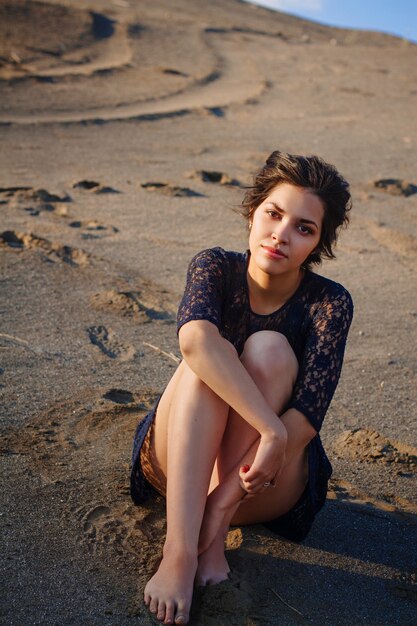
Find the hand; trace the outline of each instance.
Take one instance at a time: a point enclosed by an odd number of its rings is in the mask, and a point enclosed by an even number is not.
[[[245,466],[240,468],[239,475],[242,488],[246,490],[249,494],[255,494],[261,492],[265,487],[265,483],[269,482],[274,483],[281,472],[285,462],[286,434],[286,428],[281,424],[282,428],[279,434],[270,434],[261,436],[255,458],[251,467]]]

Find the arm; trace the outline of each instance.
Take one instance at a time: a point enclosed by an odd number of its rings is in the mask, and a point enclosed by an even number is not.
[[[216,326],[205,320],[193,320],[182,326],[179,332],[180,347],[185,360],[194,373],[221,398],[234,409],[254,428],[260,433],[260,440],[256,455],[247,479],[261,485],[279,473],[285,460],[285,451],[287,440],[287,430],[275,413],[269,406],[255,383],[242,364],[234,347],[221,336]]]
[[[305,352],[295,387],[293,397],[287,409],[280,417],[288,433],[286,452],[286,464],[291,462],[310,442],[318,432],[337,385],[342,366],[345,344],[353,313],[353,305],[349,294],[342,287],[335,298],[325,300],[318,309],[314,317],[306,343]]]
[[[353,304],[349,293],[341,285],[337,285],[323,297],[311,318],[310,326],[306,339],[304,353],[300,366],[292,397],[287,409],[295,409],[306,418],[318,433],[337,386],[341,372],[347,337],[353,314]]]
[[[287,440],[285,464],[291,463],[294,458],[300,454],[317,434],[317,432],[305,416],[305,415],[296,409],[290,408],[281,415],[280,418],[287,431],[288,440]]]

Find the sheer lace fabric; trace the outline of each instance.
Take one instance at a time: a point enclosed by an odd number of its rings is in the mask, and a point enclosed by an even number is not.
[[[304,413],[318,432],[337,385],[341,371],[347,335],[352,317],[353,307],[350,295],[341,285],[310,271],[306,271],[300,286],[290,299],[278,310],[268,315],[260,315],[253,312],[250,307],[246,275],[249,253],[228,252],[219,247],[200,252],[193,258],[188,269],[186,288],[178,311],[177,328],[192,320],[208,320],[217,326],[221,335],[231,342],[240,354],[247,338],[255,332],[262,330],[273,330],[281,333],[287,338],[299,362],[299,371],[292,398],[287,408],[293,407]]]
[[[318,433],[336,388],[341,371],[347,336],[353,313],[352,299],[347,291],[341,285],[307,270],[295,294],[279,309],[268,315],[259,315],[251,310],[246,274],[250,252],[242,253],[226,251],[219,247],[201,251],[192,260],[188,268],[186,286],[177,317],[177,331],[190,320],[208,320],[217,326],[221,335],[233,344],[240,355],[248,336],[262,330],[270,330],[282,333],[286,337],[298,360],[299,370],[293,393],[287,408],[295,408],[303,413]],[[265,525],[273,531],[291,540],[300,541],[307,535],[317,513],[325,503],[328,481],[333,471],[318,434],[308,445],[309,482],[299,501],[288,513]],[[132,459],[131,494],[134,501],[138,504],[142,503],[153,490],[145,478],[141,464],[141,448],[156,411],[156,405],[140,423],[135,434]]]

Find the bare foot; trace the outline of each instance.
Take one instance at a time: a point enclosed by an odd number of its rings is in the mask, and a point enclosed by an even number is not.
[[[194,582],[197,566],[197,558],[181,554],[165,554],[157,571],[147,584],[144,593],[144,600],[150,611],[165,624],[188,624]]]
[[[224,542],[223,533],[219,533],[211,543],[208,549],[200,555],[198,562],[198,566],[195,580],[196,584],[202,586],[215,584],[228,579],[230,569],[225,556],[224,549]]]

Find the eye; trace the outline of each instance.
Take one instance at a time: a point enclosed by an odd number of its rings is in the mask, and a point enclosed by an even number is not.
[[[267,209],[266,212],[270,217],[275,218],[279,218],[280,216],[276,209]]]
[[[313,234],[313,232],[312,228],[309,227],[304,224],[299,224],[298,227],[299,232],[304,235]]]

